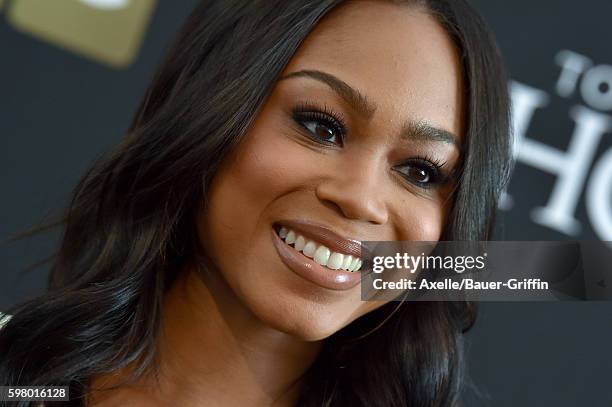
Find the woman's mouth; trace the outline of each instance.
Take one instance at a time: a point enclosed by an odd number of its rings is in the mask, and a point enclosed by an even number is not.
[[[305,256],[312,259],[319,264],[332,270],[336,270],[340,269],[351,272],[358,271],[362,264],[362,260],[358,257],[333,251],[324,245],[313,240],[308,239],[291,229],[280,227],[277,233],[284,242],[298,252],[300,252]]]
[[[355,254],[360,253],[361,246],[359,242],[343,239],[329,229],[309,223],[296,221],[287,221],[273,225],[273,241],[276,249],[284,264],[297,274],[306,279],[322,287],[337,290],[345,290],[353,287],[360,282],[360,275],[359,271],[362,265],[362,259]],[[322,243],[329,241],[329,245]]]

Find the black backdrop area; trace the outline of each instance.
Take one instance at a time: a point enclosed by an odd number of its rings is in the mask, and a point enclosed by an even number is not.
[[[80,175],[98,155],[119,141],[161,56],[196,0],[176,2],[145,0],[139,10],[128,0],[68,0],[77,16],[82,8],[97,9],[90,17],[95,23],[103,13],[126,9],[126,14],[117,17],[125,29],[112,25],[112,30],[132,39],[108,45],[114,54],[96,49],[95,38],[73,36],[67,31],[78,27],[54,25],[52,13],[37,17],[36,0],[0,0],[0,184],[3,192],[0,202],[0,240],[34,225],[62,208]],[[511,240],[555,240],[578,239],[612,241],[612,31],[609,27],[612,4],[609,0],[562,1],[544,0],[516,0],[512,2],[472,0],[496,33],[509,70],[514,110],[514,129],[517,136],[517,165],[500,218],[497,238]],[[612,302],[556,303],[483,303],[481,318],[468,337],[470,375],[475,385],[465,393],[466,406],[612,406]],[[51,253],[57,241],[57,231],[0,246],[0,311],[43,291],[47,270],[43,266],[22,274],[20,270]],[[103,38],[112,42],[112,34]]]

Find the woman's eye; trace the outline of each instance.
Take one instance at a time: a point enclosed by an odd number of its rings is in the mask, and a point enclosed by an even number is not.
[[[424,169],[414,167],[410,167],[408,171],[407,176],[412,179],[419,183],[428,183],[432,177],[428,171]]]
[[[442,174],[442,166],[445,164],[434,162],[428,159],[416,159],[399,167],[398,172],[408,181],[418,186],[425,188],[429,188],[437,184],[443,183],[448,178]]]
[[[298,112],[294,113],[294,119],[300,126],[304,128],[315,141],[325,144],[343,145],[343,139],[345,132],[345,125],[337,119],[325,113],[317,111],[311,111],[309,112]]]
[[[331,128],[325,124],[315,121],[310,121],[306,122],[303,122],[303,126],[307,129],[314,135],[318,138],[324,141],[336,144],[340,144],[340,137],[335,129]]]

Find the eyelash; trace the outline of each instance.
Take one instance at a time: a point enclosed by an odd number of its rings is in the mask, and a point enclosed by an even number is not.
[[[429,178],[428,182],[421,182],[413,180],[401,173],[403,178],[412,183],[422,188],[427,189],[445,184],[451,179],[451,175],[445,173],[444,168],[445,162],[440,161],[428,156],[423,156],[417,155],[399,166],[400,168],[407,166],[421,170],[425,170],[428,174]]]
[[[345,119],[343,115],[335,111],[330,107],[326,105],[319,107],[311,102],[301,102],[293,109],[293,118],[301,127],[309,133],[309,137],[320,143],[328,145],[336,145],[337,143],[331,142],[317,136],[303,124],[307,122],[315,122],[322,124],[335,131],[340,139],[343,146],[347,127]]]
[[[324,125],[331,130],[335,131],[340,140],[340,146],[344,145],[347,127],[345,117],[341,114],[336,112],[326,104],[321,107],[312,102],[301,102],[296,105],[292,112],[293,118],[300,127],[308,133],[308,137],[321,144],[337,146],[337,143],[329,141],[319,137],[304,125],[304,123],[313,122]],[[425,156],[418,155],[397,166],[402,167],[410,166],[427,172],[430,179],[428,182],[421,182],[411,179],[402,172],[398,171],[405,180],[424,189],[429,189],[435,186],[442,185],[451,179],[451,174],[445,174],[443,168],[446,163],[425,155]]]

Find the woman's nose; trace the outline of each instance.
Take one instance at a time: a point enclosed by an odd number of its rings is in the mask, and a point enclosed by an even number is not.
[[[380,169],[376,170],[375,165],[363,162],[359,165],[352,164],[347,166],[336,167],[333,173],[320,182],[315,191],[318,198],[322,201],[333,206],[347,218],[377,224],[383,224],[387,222],[388,216],[388,211],[383,192],[383,182],[381,182]]]

